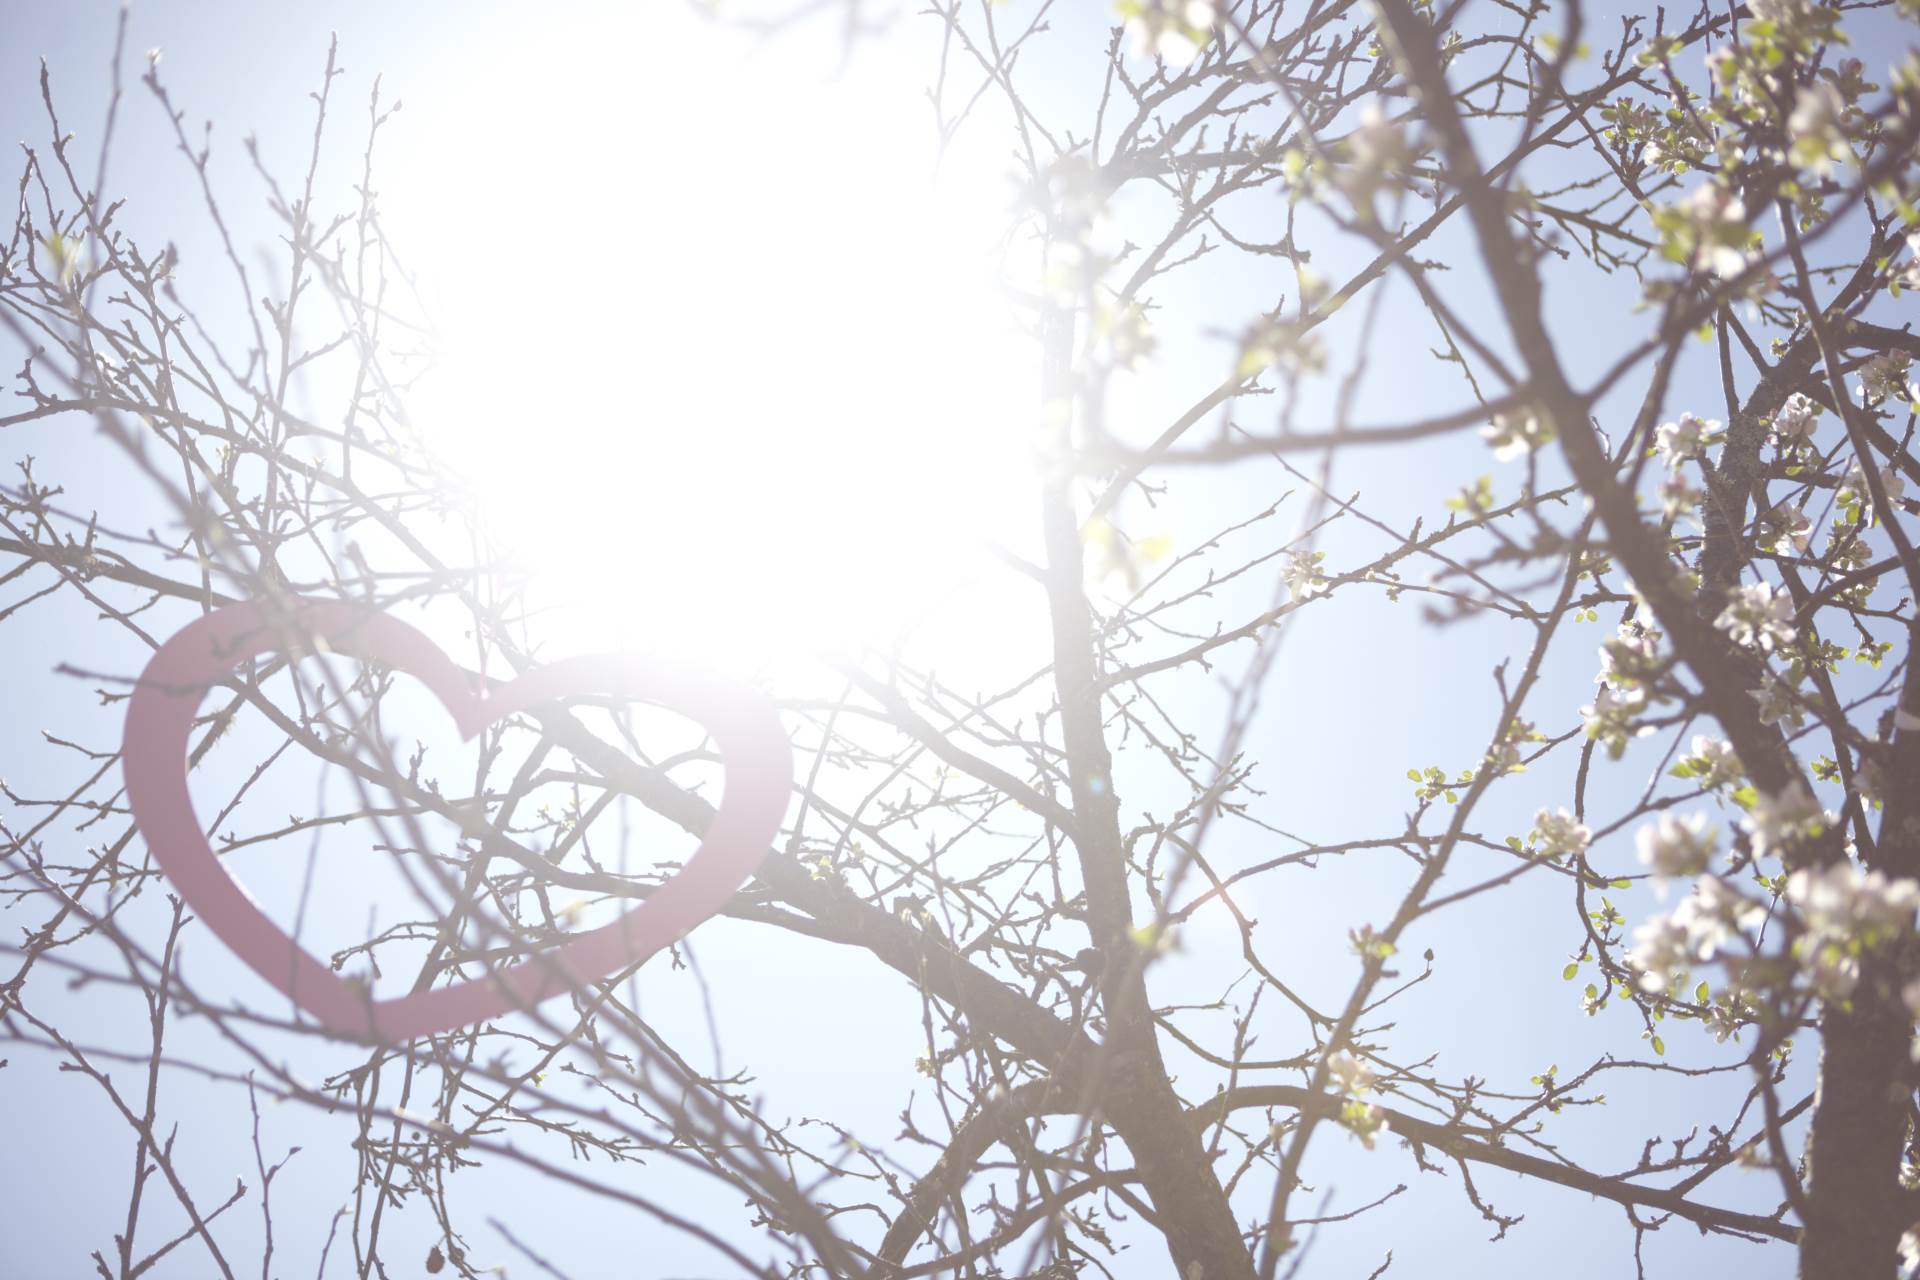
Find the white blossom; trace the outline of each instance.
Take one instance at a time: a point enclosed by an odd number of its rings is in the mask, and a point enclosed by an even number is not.
[[[1553,431],[1535,414],[1525,408],[1494,414],[1490,425],[1481,428],[1481,434],[1495,449],[1495,457],[1502,462],[1512,460],[1553,441]]]
[[[1723,88],[1730,87],[1736,79],[1738,70],[1738,60],[1734,47],[1729,44],[1722,44],[1709,50],[1705,56],[1704,61],[1710,77],[1714,84]]]
[[[1724,426],[1720,421],[1700,418],[1690,413],[1684,413],[1677,421],[1660,425],[1656,434],[1656,448],[1675,467],[1688,460],[1700,458],[1707,447],[1718,443]]]
[[[1693,766],[1692,774],[1698,778],[1703,789],[1713,789],[1737,780],[1742,775],[1744,768],[1731,743],[1723,739],[1717,739],[1704,735],[1694,735],[1687,763]]]
[[[1871,490],[1859,458],[1851,461],[1842,479],[1837,495],[1842,502],[1857,501],[1864,507],[1872,507]],[[1881,466],[1875,465],[1875,473],[1889,502],[1897,505],[1905,495],[1906,481],[1898,469],[1890,465]]]
[[[1639,858],[1659,880],[1696,875],[1706,870],[1717,840],[1701,813],[1681,818],[1669,812],[1661,814],[1655,823],[1642,827],[1637,836]]]
[[[1796,503],[1783,503],[1773,509],[1770,519],[1777,531],[1777,536],[1783,538],[1797,551],[1804,554],[1808,551],[1812,532],[1812,523],[1803,506]]]
[[[1920,229],[1907,234],[1906,241],[1910,257],[1903,270],[1897,278],[1903,287],[1910,290],[1920,290]]]
[[[1920,906],[1920,884],[1911,879],[1889,879],[1881,870],[1862,870],[1850,860],[1840,860],[1821,868],[1802,868],[1789,875],[1785,897],[1798,911],[1807,934],[1841,944],[1854,941],[1870,943],[1903,933],[1911,926],[1916,908]]]
[[[1286,552],[1282,568],[1282,575],[1293,599],[1302,600],[1327,590],[1327,582],[1319,567],[1325,552]]]
[[[1591,836],[1590,829],[1564,808],[1552,811],[1543,808],[1536,813],[1534,832],[1543,853],[1549,856],[1584,853],[1588,848]]]
[[[1631,621],[1620,625],[1616,635],[1603,642],[1600,650],[1601,670],[1595,681],[1618,690],[1637,688],[1658,673],[1662,665],[1660,643],[1662,632]]]
[[[1716,876],[1706,875],[1697,882],[1693,893],[1669,915],[1653,917],[1638,927],[1628,963],[1640,973],[1638,981],[1643,990],[1659,992],[1687,974],[1693,962],[1713,959],[1734,937],[1765,920],[1765,908],[1746,899]]]
[[[1831,172],[1835,161],[1853,159],[1840,126],[1849,108],[1846,99],[1834,84],[1825,80],[1817,80],[1800,88],[1787,124],[1792,156],[1795,162],[1823,176]]]
[[[1727,633],[1736,644],[1765,652],[1792,643],[1796,637],[1794,605],[1790,595],[1764,581],[1735,588],[1728,604],[1714,624]]]
[[[1525,771],[1522,753],[1526,744],[1542,739],[1533,722],[1517,717],[1510,722],[1502,736],[1490,749],[1487,756],[1487,765],[1493,776],[1502,776],[1508,773]]]
[[[1867,803],[1878,806],[1885,799],[1885,774],[1880,762],[1872,758],[1862,757],[1856,761],[1853,772],[1852,791]]]
[[[1863,398],[1870,404],[1877,404],[1889,399],[1905,399],[1911,401],[1920,401],[1920,390],[1907,381],[1911,360],[1905,353],[1881,352],[1868,359],[1858,369],[1858,388]]]
[[[1830,942],[1809,947],[1803,959],[1803,967],[1813,993],[1821,999],[1828,1001],[1844,1000],[1851,996],[1859,980],[1859,966],[1857,956],[1844,947]]]
[[[1675,915],[1688,925],[1695,947],[1695,953],[1701,960],[1712,959],[1738,932],[1755,927],[1764,921],[1767,910],[1758,903],[1746,899],[1728,883],[1716,876],[1706,874],[1696,883],[1693,896],[1682,903]]]
[[[1800,781],[1794,780],[1779,794],[1760,793],[1742,824],[1752,839],[1755,854],[1762,857],[1775,853],[1804,837],[1819,834],[1832,820]]]
[[[1340,1123],[1350,1131],[1368,1151],[1373,1149],[1378,1132],[1385,1127],[1385,1113],[1379,1106],[1354,1099],[1347,1102],[1342,1108],[1338,1118]]]
[[[1911,929],[1916,908],[1920,906],[1920,885],[1910,879],[1891,880],[1878,870],[1863,871],[1850,860],[1842,860],[1821,868],[1802,868],[1788,878],[1785,897],[1798,913],[1803,930],[1793,950],[1814,994],[1825,1000],[1841,1000],[1850,996],[1858,983],[1860,950],[1906,935]],[[1911,1011],[1916,994],[1914,983],[1902,991]]]
[[[1629,740],[1652,730],[1634,723],[1646,705],[1647,695],[1643,688],[1631,688],[1617,691],[1604,683],[1597,692],[1593,703],[1581,708],[1580,712],[1588,736],[1600,742],[1607,748],[1610,758],[1617,759],[1622,755]]]
[[[1115,8],[1126,20],[1125,25],[1134,56],[1163,59],[1171,64],[1183,66],[1193,61],[1209,40],[1218,15],[1215,0],[1122,0]]]
[[[1838,572],[1844,572],[1865,568],[1871,559],[1870,549],[1853,528],[1837,528],[1831,531],[1827,556],[1831,570]],[[1856,491],[1843,490],[1841,496],[1843,501],[1857,501],[1865,504],[1864,490]]]
[[[1743,1014],[1734,998],[1729,997],[1726,1001],[1712,1004],[1707,1007],[1703,1020],[1704,1026],[1711,1032],[1716,1042],[1723,1044],[1729,1039],[1735,1036],[1748,1019]]]
[[[1376,103],[1369,103],[1363,110],[1360,122],[1346,141],[1350,164],[1338,168],[1331,179],[1363,215],[1370,212],[1374,195],[1382,188],[1391,184],[1408,169],[1418,154],[1415,147],[1408,141],[1403,123],[1387,116]]]
[[[1749,0],[1748,9],[1753,19],[1771,22],[1781,26],[1790,25],[1806,16],[1811,11],[1811,0]]]
[[[1847,104],[1842,94],[1830,81],[1816,80],[1799,88],[1788,122],[1790,136],[1796,137],[1829,130],[1836,126],[1845,113]]]
[[[1760,689],[1749,691],[1749,696],[1757,701],[1759,718],[1764,725],[1783,723],[1790,729],[1797,730],[1804,726],[1805,714],[1790,684],[1780,680],[1771,670],[1762,673],[1762,685]]]
[[[1784,450],[1809,441],[1814,427],[1817,409],[1816,403],[1801,393],[1793,393],[1772,418],[1771,438],[1776,447]]]
[[[1636,927],[1633,946],[1628,957],[1628,964],[1638,972],[1638,985],[1646,992],[1665,990],[1674,979],[1687,973],[1691,958],[1690,938],[1685,924],[1669,915],[1658,915]]]
[[[1739,197],[1711,182],[1695,189],[1677,208],[1691,234],[1693,249],[1691,265],[1696,270],[1710,270],[1723,278],[1735,277],[1746,269],[1750,255],[1741,247],[1747,239],[1747,209]]]
[[[1661,502],[1663,518],[1670,519],[1696,511],[1704,501],[1706,496],[1703,490],[1689,483],[1683,474],[1672,474],[1662,481],[1658,491]]]
[[[1345,1094],[1358,1095],[1370,1091],[1378,1080],[1377,1074],[1366,1064],[1349,1053],[1343,1051],[1330,1056],[1327,1063],[1330,1076]]]

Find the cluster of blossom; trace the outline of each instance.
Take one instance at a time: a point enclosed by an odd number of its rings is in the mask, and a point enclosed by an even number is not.
[[[1878,404],[1889,399],[1901,399],[1913,403],[1920,403],[1920,389],[1908,377],[1911,367],[1911,357],[1903,352],[1881,352],[1868,359],[1858,369],[1858,389],[1863,398],[1870,404]]]
[[[1836,493],[1836,499],[1856,521],[1863,521],[1862,512],[1872,510],[1871,490],[1859,458],[1851,461]],[[1897,506],[1905,495],[1906,480],[1896,467],[1888,466],[1875,466],[1875,473],[1889,502]]]
[[[1695,115],[1686,114],[1678,121],[1663,121],[1666,126],[1655,136],[1649,139],[1642,148],[1642,158],[1647,165],[1668,168],[1677,175],[1702,162],[1713,150],[1712,139]]]
[[[1602,109],[1601,116],[1613,126],[1604,133],[1607,142],[1619,148],[1625,157],[1631,157],[1637,145],[1640,163],[1679,176],[1702,164],[1715,152],[1715,140],[1708,124],[1699,111],[1663,110],[1624,96]],[[1643,57],[1644,66],[1664,55],[1658,48],[1662,42],[1658,38]]]
[[[1740,27],[1740,43],[1721,43],[1708,52],[1705,59],[1719,107],[1730,119],[1749,121],[1771,115],[1777,102],[1792,100],[1786,124],[1793,161],[1826,173],[1834,160],[1852,158],[1841,131],[1853,101],[1863,89],[1857,60],[1846,60],[1854,66],[1837,76],[1830,72],[1803,88],[1781,83],[1782,54],[1791,48],[1807,49],[1812,43],[1829,35],[1834,11],[1806,0],[1760,0],[1747,6],[1751,20]]]
[[[1696,511],[1705,500],[1705,492],[1688,481],[1684,474],[1676,472],[1663,479],[1658,490],[1663,518],[1671,520],[1681,515]]]
[[[1364,1096],[1372,1090],[1379,1078],[1372,1069],[1349,1053],[1343,1051],[1330,1056],[1327,1063],[1330,1077],[1346,1097],[1339,1117],[1340,1123],[1356,1136],[1368,1150],[1372,1149],[1377,1135],[1385,1125],[1385,1116],[1380,1107],[1365,1100]]]
[[[1793,393],[1771,420],[1770,440],[1781,453],[1790,452],[1810,442],[1818,410],[1818,405],[1804,394]]]
[[[1698,875],[1706,870],[1717,843],[1716,833],[1708,826],[1704,815],[1696,814],[1683,817],[1669,812],[1661,814],[1656,822],[1642,828],[1637,836],[1638,856],[1660,884],[1674,878]]]
[[[1708,874],[1696,881],[1692,892],[1672,913],[1655,916],[1637,927],[1628,960],[1643,991],[1658,992],[1687,983],[1693,964],[1712,960],[1735,938],[1765,920],[1766,908],[1745,898],[1722,878]]]
[[[1655,221],[1666,242],[1668,255],[1697,271],[1710,271],[1722,278],[1732,278],[1747,270],[1755,237],[1748,227],[1748,212],[1743,201],[1732,192],[1711,182],[1696,188],[1685,200],[1657,211]]]
[[[1648,692],[1643,686],[1620,689],[1603,683],[1597,691],[1594,702],[1579,709],[1587,735],[1605,747],[1611,759],[1619,759],[1632,738],[1651,732],[1650,727],[1638,725],[1638,717],[1648,704]]]
[[[1510,721],[1500,740],[1491,747],[1486,758],[1486,765],[1492,777],[1503,776],[1508,773],[1525,771],[1521,755],[1526,744],[1545,740],[1532,721],[1516,717]]]
[[[1723,44],[1710,49],[1705,56],[1705,64],[1714,87],[1721,92],[1733,91],[1739,83],[1740,59],[1734,46]]]
[[[1772,23],[1782,27],[1789,27],[1802,22],[1811,15],[1814,6],[1811,0],[1749,0],[1748,11],[1753,19]]]
[[[1689,897],[1672,913],[1651,918],[1636,929],[1629,962],[1643,991],[1659,992],[1677,989],[1690,980],[1693,965],[1722,956],[1737,938],[1747,943],[1745,955],[1725,959],[1732,990],[1708,1019],[1717,1036],[1724,1039],[1756,992],[1787,996],[1795,986],[1824,1001],[1850,998],[1859,982],[1860,957],[1868,950],[1908,935],[1920,904],[1920,883],[1863,869],[1850,859],[1792,871],[1780,896],[1791,923],[1791,943],[1784,956],[1764,956],[1748,933],[1767,919],[1769,908],[1708,871],[1713,841],[1702,819],[1664,816],[1640,833],[1641,858],[1661,877],[1700,874]],[[1835,820],[1796,782],[1777,796],[1761,795],[1743,824],[1761,857],[1819,834]],[[1916,1018],[1920,1018],[1920,982],[1917,978],[1902,992]]]
[[[1208,42],[1218,18],[1217,0],[1118,0],[1115,11],[1124,21],[1133,54],[1138,57],[1162,59],[1171,64],[1183,66],[1193,61]]]
[[[1792,644],[1796,637],[1794,604],[1789,593],[1766,582],[1735,587],[1730,593],[1729,603],[1715,620],[1715,625],[1740,646],[1765,652]]]
[[[1720,443],[1724,433],[1723,424],[1718,420],[1700,418],[1691,413],[1683,413],[1677,421],[1663,424],[1657,430],[1655,447],[1667,460],[1670,466],[1678,467],[1687,461],[1702,458],[1707,448]]]
[[[1920,290],[1920,229],[1907,234],[1906,241],[1910,256],[1908,261],[1895,279],[1897,286],[1910,290]]]
[[[1327,355],[1320,333],[1312,330],[1302,331],[1301,323],[1262,317],[1251,326],[1242,340],[1242,353],[1238,368],[1241,377],[1250,377],[1275,364],[1292,375],[1312,374],[1325,368]]]
[[[1853,862],[1843,860],[1819,869],[1800,869],[1787,878],[1786,898],[1798,913],[1801,929],[1793,950],[1815,994],[1826,1000],[1847,999],[1858,985],[1860,953],[1910,930],[1916,909],[1920,907],[1920,885],[1909,879],[1892,880],[1877,870],[1862,872]]]
[[[1696,779],[1703,790],[1712,791],[1738,781],[1744,773],[1744,767],[1729,741],[1696,734],[1692,739],[1690,752],[1678,762],[1672,772],[1679,777]]]
[[[1880,806],[1884,800],[1885,775],[1880,763],[1871,757],[1863,756],[1855,762],[1853,770],[1853,782],[1852,789],[1862,800],[1875,807]]]
[[[1555,811],[1542,809],[1537,812],[1531,838],[1537,853],[1553,860],[1566,855],[1580,855],[1588,849],[1591,837],[1590,829],[1563,807]]]
[[[1410,140],[1402,122],[1388,117],[1377,104],[1370,102],[1364,109],[1359,123],[1345,141],[1345,153],[1349,163],[1334,170],[1330,179],[1363,218],[1373,220],[1373,198],[1380,190],[1398,185],[1421,153],[1421,148]]]
[[[1628,621],[1620,625],[1615,636],[1603,642],[1600,650],[1601,668],[1597,681],[1617,690],[1640,688],[1658,676],[1665,666],[1660,645],[1662,632],[1635,621]]]
[[[1368,1093],[1378,1081],[1377,1073],[1365,1063],[1348,1052],[1343,1051],[1333,1054],[1328,1060],[1329,1076],[1342,1092],[1351,1095]]]
[[[1282,567],[1282,576],[1295,602],[1326,591],[1328,583],[1319,565],[1326,555],[1324,551],[1300,552],[1285,552]]]
[[[1552,442],[1556,436],[1550,425],[1529,409],[1522,408],[1494,414],[1490,424],[1481,428],[1481,435],[1495,450],[1495,457],[1502,462],[1512,460]]]
[[[1792,685],[1780,679],[1770,670],[1762,673],[1761,687],[1748,694],[1756,701],[1759,718],[1764,725],[1782,724],[1788,729],[1797,731],[1805,725],[1805,712]]]
[[[1776,794],[1760,793],[1741,824],[1749,834],[1756,857],[1777,854],[1803,840],[1817,837],[1835,822],[1833,816],[1825,811],[1802,783],[1796,780]]]
[[[1762,546],[1777,551],[1782,541],[1802,555],[1808,551],[1812,532],[1812,522],[1800,503],[1781,503],[1764,515],[1767,532]]]
[[[1790,156],[1794,163],[1823,177],[1831,173],[1836,162],[1854,163],[1856,158],[1848,143],[1844,126],[1851,111],[1851,104],[1838,86],[1830,80],[1818,79],[1799,89],[1787,123]],[[1857,68],[1858,60],[1849,60]]]

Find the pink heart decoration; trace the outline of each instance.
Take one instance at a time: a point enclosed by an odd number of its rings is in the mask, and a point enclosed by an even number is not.
[[[598,980],[665,947],[720,910],[758,866],[778,831],[790,796],[793,765],[790,745],[772,703],[745,687],[676,662],[625,656],[586,658],[557,663],[490,686],[456,666],[429,638],[397,619],[341,601],[295,599],[237,604],[209,614],[177,633],[153,655],[128,703],[123,758],[131,812],[156,861],[200,919],[245,962],[331,1032],[374,1041],[401,1041],[480,1022]],[[377,1001],[302,950],[225,871],[193,811],[186,776],[190,728],[207,691],[248,660],[268,651],[295,653],[330,651],[385,664],[419,679],[444,703],[465,739],[496,720],[566,695],[602,694],[652,702],[706,727],[720,750],[726,778],[721,805],[692,858],[652,895],[609,924],[570,938],[551,951],[475,979]]]

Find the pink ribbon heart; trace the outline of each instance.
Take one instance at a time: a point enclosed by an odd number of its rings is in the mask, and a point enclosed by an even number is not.
[[[720,910],[760,864],[785,815],[792,781],[792,751],[773,705],[757,693],[690,666],[651,658],[599,657],[560,662],[489,687],[458,667],[422,633],[398,620],[342,601],[299,600],[237,604],[211,613],[180,631],[154,654],[128,703],[123,758],[131,812],[154,858],[198,917],[247,964],[328,1030],[343,1035],[392,1043],[489,1019],[605,977],[668,945]],[[186,775],[190,728],[207,691],[256,654],[292,653],[330,651],[382,663],[416,677],[444,703],[465,739],[496,720],[567,695],[600,694],[651,702],[705,726],[719,749],[726,777],[721,805],[695,853],[675,876],[613,922],[570,938],[549,952],[482,977],[377,1001],[302,950],[226,872],[193,811]]]

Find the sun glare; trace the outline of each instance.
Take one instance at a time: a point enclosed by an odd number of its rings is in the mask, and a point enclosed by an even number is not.
[[[387,183],[395,239],[415,260],[440,337],[441,357],[423,385],[415,419],[472,488],[501,547],[535,572],[535,600],[558,617],[624,644],[746,651],[889,642],[903,627],[934,626],[949,643],[993,644],[992,610],[956,607],[985,576],[1008,577],[989,549],[1026,541],[1032,505],[1021,482],[1036,379],[998,282],[996,247],[1013,195],[1008,175],[957,150],[939,157],[931,111],[903,114],[885,59],[772,55],[668,6],[628,14],[633,40],[586,42],[555,28],[550,49],[450,52],[444,76],[412,93],[409,154]]]

